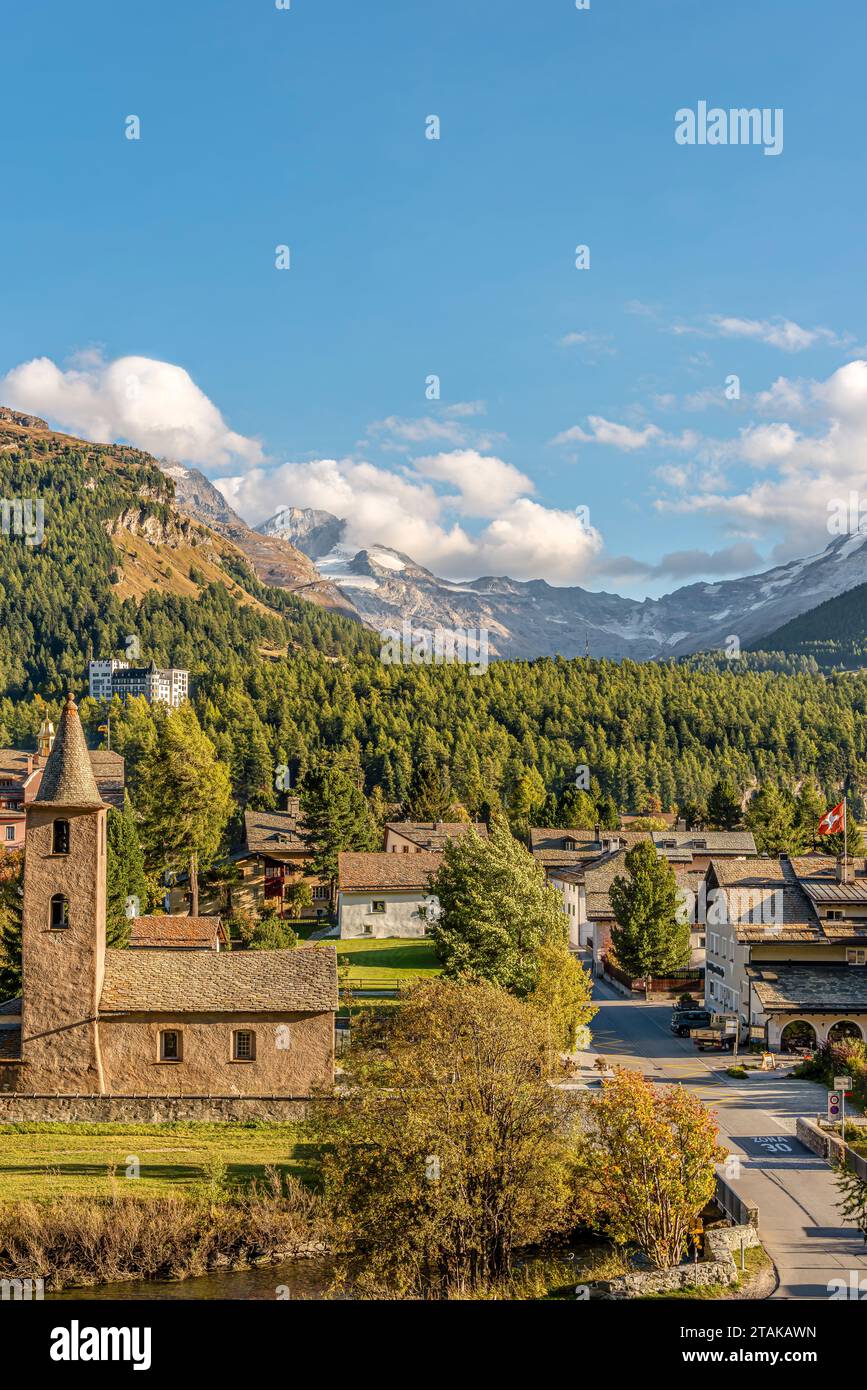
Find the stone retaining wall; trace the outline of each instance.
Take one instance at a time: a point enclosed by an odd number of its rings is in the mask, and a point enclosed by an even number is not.
[[[837,1166],[844,1162],[846,1167],[867,1181],[867,1160],[858,1154],[847,1144],[834,1134],[821,1128],[819,1124],[800,1116],[796,1124],[796,1136],[808,1148],[832,1166]]]
[[[90,1123],[124,1122],[129,1123],[193,1122],[243,1122],[253,1120],[292,1122],[303,1119],[308,1099],[299,1097],[215,1096],[153,1097],[135,1096],[0,1094],[0,1123],[71,1121]]]
[[[747,1248],[760,1245],[760,1241],[755,1227],[751,1225],[719,1227],[706,1232],[705,1239],[704,1259],[694,1264],[683,1264],[664,1270],[636,1271],[609,1281],[602,1281],[590,1287],[594,1296],[612,1300],[641,1297],[649,1294],[671,1292],[697,1286],[719,1285],[730,1286],[738,1283],[738,1267],[732,1251],[740,1249],[741,1241]]]

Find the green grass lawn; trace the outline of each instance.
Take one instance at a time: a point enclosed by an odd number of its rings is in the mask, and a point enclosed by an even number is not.
[[[306,1181],[312,1176],[313,1148],[300,1142],[298,1127],[288,1124],[201,1124],[181,1122],[160,1124],[100,1124],[55,1123],[0,1125],[0,1200],[56,1197],[67,1193],[83,1197],[107,1196],[113,1189],[143,1197],[194,1190],[208,1179],[210,1164],[226,1164],[227,1183],[241,1188],[273,1166]],[[125,1177],[129,1158],[138,1158],[140,1175],[137,1179]]]
[[[379,939],[351,938],[334,941],[338,953],[339,963],[348,960],[350,964],[350,977],[353,982],[375,985],[379,981],[407,981],[416,976],[435,976],[441,969],[432,941],[415,938],[383,938]]]

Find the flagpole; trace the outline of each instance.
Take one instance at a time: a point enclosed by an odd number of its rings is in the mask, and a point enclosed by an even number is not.
[[[847,848],[848,844],[847,827],[847,800],[844,789],[843,814],[844,852],[843,880],[844,884],[848,881],[848,855]]]

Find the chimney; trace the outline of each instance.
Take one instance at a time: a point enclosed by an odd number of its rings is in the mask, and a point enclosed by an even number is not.
[[[850,884],[854,882],[854,865],[851,856],[841,856],[837,856],[836,865],[836,881],[840,884]]]
[[[601,827],[599,823],[596,823],[594,827],[594,838],[596,842],[600,842],[601,836]]]
[[[33,754],[28,753],[27,758],[27,775],[30,776],[34,769],[34,758]]]

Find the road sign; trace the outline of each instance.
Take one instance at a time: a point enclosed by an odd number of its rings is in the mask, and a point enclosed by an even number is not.
[[[843,1101],[843,1092],[838,1090],[828,1092],[828,1120],[838,1120],[841,1115],[841,1109]]]
[[[851,1077],[846,1076],[834,1077],[834,1089],[840,1091],[847,1092],[852,1089],[852,1081]]]

